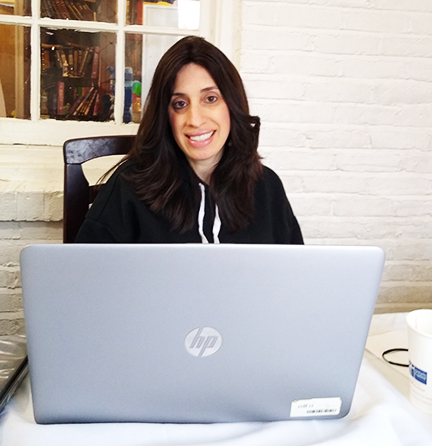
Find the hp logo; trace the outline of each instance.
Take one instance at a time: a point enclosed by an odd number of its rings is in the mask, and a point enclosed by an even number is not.
[[[203,357],[211,355],[218,351],[222,344],[222,337],[220,333],[215,329],[210,327],[203,327],[201,328],[197,328],[193,330],[186,336],[185,341],[185,346],[187,351],[192,355],[198,357]]]

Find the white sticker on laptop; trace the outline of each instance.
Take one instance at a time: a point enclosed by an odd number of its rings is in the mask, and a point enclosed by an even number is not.
[[[291,406],[290,417],[308,417],[331,416],[335,416],[339,414],[341,409],[342,402],[341,398],[337,397],[331,398],[317,398],[292,401]]]

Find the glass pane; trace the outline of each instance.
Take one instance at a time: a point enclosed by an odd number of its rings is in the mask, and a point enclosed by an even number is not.
[[[125,110],[123,118],[123,122],[128,122],[132,119],[133,122],[139,122],[141,114],[141,105],[143,105],[148,92],[155,69],[162,55],[175,43],[183,36],[155,35],[148,35],[126,34],[126,47],[125,62],[126,66],[125,75]]]
[[[27,16],[31,15],[31,0],[0,0],[0,14],[11,15],[16,15]]]
[[[66,120],[106,121],[113,119],[113,76],[115,61],[115,50],[116,36],[112,33],[90,33],[67,30],[52,30],[44,28],[41,31],[41,97],[40,113],[42,118],[52,118]]]
[[[55,19],[75,20],[86,21],[100,21],[114,23],[117,21],[117,5],[116,0],[41,0],[41,17],[47,17]]]
[[[142,79],[142,54],[143,36],[139,34],[126,34],[125,73],[125,97],[123,121],[126,123],[132,121],[139,124],[141,117],[141,101]]]
[[[127,6],[128,10],[127,21],[128,24],[136,24],[149,26],[168,27],[191,30],[199,30],[200,4],[200,0],[194,0],[148,1],[132,0],[128,0]]]
[[[24,119],[30,119],[30,28],[16,25],[0,25],[0,116],[5,117],[14,117]]]

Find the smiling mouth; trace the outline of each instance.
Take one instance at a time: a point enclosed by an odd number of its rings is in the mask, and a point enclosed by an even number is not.
[[[212,137],[215,132],[216,131],[212,131],[204,134],[193,136],[189,136],[189,139],[193,141],[200,142],[204,141]]]

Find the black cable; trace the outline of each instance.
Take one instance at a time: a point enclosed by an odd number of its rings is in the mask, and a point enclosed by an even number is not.
[[[404,364],[395,362],[388,359],[384,356],[390,353],[397,352],[401,352],[403,351],[408,352],[408,349],[406,348],[393,348],[387,350],[382,353],[382,358],[387,362],[390,364],[403,367],[409,367],[409,364]]]

